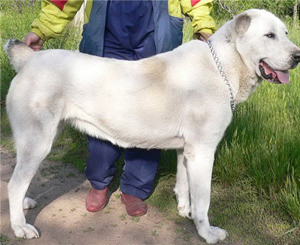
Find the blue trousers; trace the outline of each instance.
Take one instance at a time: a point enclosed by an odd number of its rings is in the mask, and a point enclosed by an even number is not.
[[[151,1],[108,1],[104,48],[104,57],[127,60],[136,60],[148,57],[154,55],[156,51],[154,40],[154,24]],[[160,155],[160,150],[147,150],[133,148],[135,149],[126,149],[125,154],[125,163],[120,181],[120,188],[122,192],[131,195],[144,199],[148,197],[151,193]],[[124,149],[112,144],[107,141],[103,141],[92,137],[88,137],[89,149],[89,157],[87,163],[86,174],[92,186],[97,189],[103,189],[107,187],[113,178],[116,171],[115,163],[121,155]]]

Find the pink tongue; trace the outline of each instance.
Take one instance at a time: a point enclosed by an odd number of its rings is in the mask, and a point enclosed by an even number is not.
[[[278,80],[282,83],[287,84],[289,83],[289,73],[288,71],[282,72],[284,71],[275,71],[277,75]]]
[[[277,78],[281,83],[288,84],[289,82],[289,72],[287,71],[275,71],[270,68],[266,63],[263,62],[259,63],[263,66],[267,75],[272,74],[273,79]]]

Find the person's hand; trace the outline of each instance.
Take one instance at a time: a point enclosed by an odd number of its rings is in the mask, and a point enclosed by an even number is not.
[[[200,31],[198,39],[205,42],[208,40],[211,35],[211,34],[206,33],[202,32],[202,34]]]
[[[35,51],[40,51],[42,47],[44,42],[39,36],[32,32],[29,32],[26,36],[23,41],[27,46],[31,48]]]

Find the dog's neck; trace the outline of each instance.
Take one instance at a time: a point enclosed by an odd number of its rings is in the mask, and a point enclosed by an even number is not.
[[[212,44],[227,76],[229,81],[235,92],[234,96],[235,96],[236,103],[240,103],[246,100],[249,96],[261,82],[263,80],[257,76],[256,72],[248,66],[245,63],[236,48],[234,37],[231,36],[229,32],[224,32],[220,29],[219,31],[214,34],[211,38]]]

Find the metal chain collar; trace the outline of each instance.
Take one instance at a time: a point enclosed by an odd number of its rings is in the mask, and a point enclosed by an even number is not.
[[[221,76],[226,83],[229,89],[230,95],[230,104],[232,112],[233,113],[235,109],[236,105],[235,100],[233,93],[233,88],[232,88],[230,83],[225,73],[214,49],[210,40],[207,40],[207,43],[209,47],[214,60],[218,70]]]

